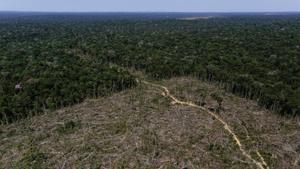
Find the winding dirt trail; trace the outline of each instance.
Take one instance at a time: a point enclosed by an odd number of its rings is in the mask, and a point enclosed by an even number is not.
[[[187,102],[178,100],[176,97],[171,94],[167,87],[160,85],[151,83],[146,81],[142,81],[144,84],[156,87],[163,90],[162,95],[171,99],[172,100],[172,104],[176,104],[188,106],[192,107],[197,108],[205,112],[206,112],[215,118],[221,123],[223,124],[223,128],[232,136],[235,141],[236,145],[237,145],[244,156],[259,168],[262,169],[269,169],[269,167],[265,161],[262,155],[257,150],[256,152],[261,161],[261,162],[258,161],[253,158],[244,148],[240,140],[233,130],[231,128],[228,123],[227,123],[219,116],[215,113],[209,110],[204,107],[197,105],[191,102]]]

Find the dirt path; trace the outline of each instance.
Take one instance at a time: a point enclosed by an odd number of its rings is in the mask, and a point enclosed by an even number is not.
[[[223,124],[223,128],[230,134],[235,141],[235,142],[244,156],[258,167],[258,168],[263,169],[269,169],[269,167],[265,161],[263,157],[259,152],[260,151],[256,151],[257,155],[260,159],[262,161],[258,161],[253,158],[244,148],[239,138],[231,128],[229,124],[225,122],[222,118],[215,113],[209,110],[204,107],[197,105],[191,102],[187,102],[178,100],[176,97],[171,94],[167,87],[160,85],[151,83],[146,81],[142,81],[144,84],[159,88],[159,89],[163,91],[162,94],[162,95],[171,99],[172,100],[172,104],[176,104],[188,106],[200,109],[205,112],[206,112],[215,118],[221,123]]]

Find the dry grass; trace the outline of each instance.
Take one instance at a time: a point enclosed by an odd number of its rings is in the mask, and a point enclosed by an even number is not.
[[[142,168],[217,168],[255,168],[256,166],[250,163],[242,156],[234,142],[218,121],[205,113],[193,108],[177,105],[171,105],[169,100],[152,88],[141,84],[139,87],[96,100],[88,100],[81,104],[43,115],[24,120],[11,125],[1,126],[0,131],[0,168]],[[220,113],[221,117],[229,123],[242,140],[247,149],[259,150],[271,168],[299,168],[300,138],[300,119],[289,119],[281,117],[259,107],[255,102],[246,100],[223,92],[223,109]],[[196,102],[205,96],[206,107],[214,109],[219,104],[211,97],[211,93],[222,92],[218,87],[190,78],[175,78],[159,82],[169,88],[174,95],[182,100],[190,100]],[[259,159],[255,152],[250,152],[253,156]]]

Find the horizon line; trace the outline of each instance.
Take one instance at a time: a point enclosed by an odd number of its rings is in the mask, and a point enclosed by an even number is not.
[[[27,10],[0,10],[0,12],[6,12],[25,13],[300,13],[300,9],[299,11],[45,11],[31,10],[25,11]]]

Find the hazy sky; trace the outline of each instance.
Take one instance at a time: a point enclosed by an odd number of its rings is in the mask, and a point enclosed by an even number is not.
[[[92,11],[96,12],[107,11],[120,11],[118,12],[127,11],[151,12],[155,11],[160,12],[166,11],[171,12],[234,12],[267,11],[300,11],[300,0],[0,0],[0,11]]]

